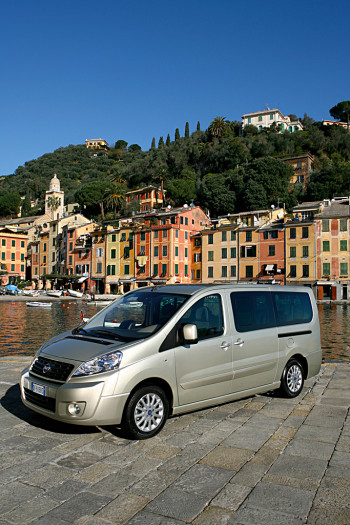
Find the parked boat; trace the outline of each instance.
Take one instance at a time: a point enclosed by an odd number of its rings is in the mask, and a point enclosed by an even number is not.
[[[49,290],[45,293],[49,296],[56,297],[60,297],[62,294],[62,290]]]
[[[26,304],[26,306],[31,307],[44,307],[48,308],[52,307],[52,303],[47,302],[29,301]]]
[[[84,294],[81,292],[75,290],[69,289],[68,292],[70,296],[77,298],[82,298]]]
[[[23,295],[26,296],[31,297],[35,297],[39,296],[39,292],[37,290],[29,289],[23,289],[22,292]]]

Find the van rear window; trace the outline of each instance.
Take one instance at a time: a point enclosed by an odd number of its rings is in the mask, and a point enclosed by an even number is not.
[[[291,292],[273,292],[272,295],[276,314],[277,324],[279,326],[308,323],[312,320],[313,314],[309,295],[307,293]]]
[[[235,292],[231,293],[231,301],[236,329],[239,332],[244,332],[264,329],[272,327],[308,323],[312,320],[313,315],[311,303],[308,293],[294,292],[244,291],[246,292]]]

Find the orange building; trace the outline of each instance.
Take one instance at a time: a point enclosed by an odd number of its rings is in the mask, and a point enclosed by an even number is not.
[[[133,203],[137,204],[141,212],[154,209],[154,208],[163,204],[163,196],[165,193],[164,189],[162,194],[161,188],[155,186],[149,185],[149,186],[127,192],[126,195],[126,203],[129,204]]]
[[[283,222],[270,223],[265,227],[261,228],[259,233],[260,237],[260,252],[259,256],[260,260],[260,267],[259,282],[265,283],[269,282],[273,282],[277,284],[284,284],[285,272],[285,252],[284,248],[285,236],[285,232]]]
[[[28,237],[27,234],[15,231],[10,228],[5,227],[0,229],[0,240],[1,260],[0,258],[1,267],[0,278],[1,284],[6,284],[14,282],[18,277],[23,280],[26,278],[26,258]]]

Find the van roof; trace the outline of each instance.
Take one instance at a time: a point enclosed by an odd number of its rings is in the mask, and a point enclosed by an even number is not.
[[[221,289],[254,290],[269,290],[273,289],[276,291],[295,291],[309,293],[310,289],[308,287],[296,286],[278,286],[262,284],[248,283],[239,284],[235,283],[210,283],[206,284],[173,284],[157,285],[149,287],[140,288],[136,290],[139,291],[143,290],[166,293],[174,293],[188,295],[193,295],[205,289]]]

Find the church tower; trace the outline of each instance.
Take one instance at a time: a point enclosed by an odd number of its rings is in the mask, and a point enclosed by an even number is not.
[[[57,220],[63,217],[64,197],[64,192],[60,190],[60,182],[55,173],[52,179],[51,178],[49,189],[45,195],[45,214],[49,215],[53,220]]]

